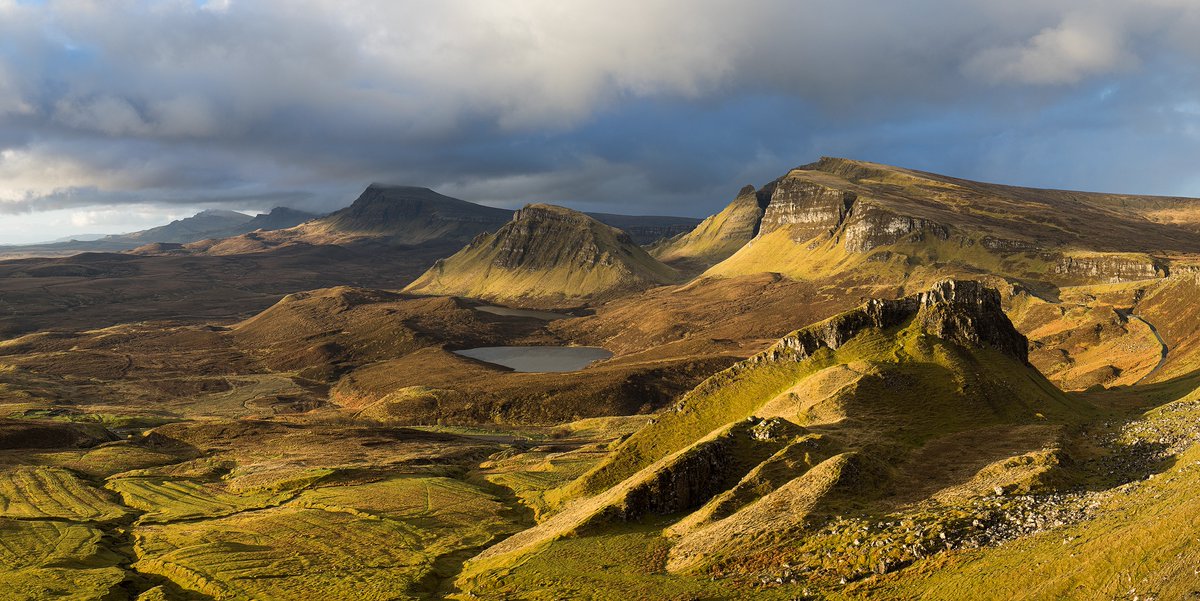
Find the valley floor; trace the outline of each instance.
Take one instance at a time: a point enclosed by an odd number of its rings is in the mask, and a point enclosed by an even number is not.
[[[1018,599],[1107,598],[1182,599],[1200,590],[1200,506],[1191,501],[1200,483],[1200,398],[1187,378],[1152,386],[1087,393],[1106,413],[1063,434],[1056,444],[1069,449],[1073,464],[1056,466],[1061,483],[1052,490],[1003,490],[975,496],[956,489],[939,490],[923,501],[812,524],[802,537],[773,546],[772,553],[746,557],[697,573],[667,571],[668,540],[661,536],[679,517],[654,517],[591,534],[559,539],[517,565],[460,579],[463,562],[480,550],[554,513],[546,493],[577,477],[607,454],[608,443],[640,427],[646,418],[596,418],[553,428],[376,428],[317,419],[270,421],[190,421],[155,428],[149,435],[128,428],[128,438],[74,449],[87,424],[43,421],[70,445],[0,451],[0,586],[11,599],[286,599],[319,591],[322,599],[464,598],[595,599],[842,598]],[[0,430],[0,443],[14,447],[23,424],[9,419]],[[1003,461],[1027,464],[1037,448]]]

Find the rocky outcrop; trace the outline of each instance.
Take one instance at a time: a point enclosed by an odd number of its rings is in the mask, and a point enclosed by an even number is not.
[[[1116,283],[1167,277],[1171,272],[1167,261],[1146,256],[1119,254],[1096,254],[1094,255],[1067,255],[1059,258],[1053,268],[1054,273],[1074,277],[1093,282],[1100,281]]]
[[[915,318],[924,331],[940,338],[969,346],[988,346],[1018,359],[1023,363],[1028,363],[1028,342],[1025,336],[1019,333],[1003,311],[999,292],[976,281],[968,280],[944,280],[937,283],[929,290],[919,295],[919,309]]]
[[[872,299],[859,309],[844,313],[786,336],[769,349],[749,359],[750,364],[767,361],[804,360],[821,348],[835,350],[866,329],[887,329],[914,319],[929,334],[964,345],[984,345],[1008,354],[1024,363],[1028,363],[1028,343],[1026,338],[1015,329],[1001,308],[999,292],[973,280],[942,280],[926,292],[899,299]]]
[[[866,203],[859,203],[855,209],[853,217],[846,223],[842,233],[845,248],[850,252],[865,253],[878,247],[897,243],[901,241],[920,242],[930,238],[947,240],[950,234],[948,228],[931,220],[897,214]]]

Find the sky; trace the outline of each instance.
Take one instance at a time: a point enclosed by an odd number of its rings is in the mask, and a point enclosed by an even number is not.
[[[214,207],[253,212],[281,206],[324,212],[349,204],[370,182],[421,185],[463,199],[507,208],[544,201],[592,211],[702,216],[718,211],[745,184],[760,185],[821,156],[844,156],[1000,183],[1113,192],[1200,196],[1200,3],[1193,0],[739,0],[365,0],[353,3],[329,0],[0,0],[0,243],[34,242],[76,234],[134,231]]]

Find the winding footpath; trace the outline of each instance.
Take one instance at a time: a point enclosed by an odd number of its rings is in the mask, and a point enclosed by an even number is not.
[[[1128,312],[1125,317],[1139,321],[1148,327],[1160,345],[1161,351],[1160,359],[1154,368],[1134,382],[1134,386],[1147,378],[1159,371],[1166,361],[1168,357],[1169,349],[1155,326],[1147,320],[1140,316]]]

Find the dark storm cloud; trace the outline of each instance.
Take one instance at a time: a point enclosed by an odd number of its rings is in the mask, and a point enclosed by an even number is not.
[[[964,176],[1033,185],[1164,193],[1200,193],[1200,182],[1185,176],[1200,153],[1199,8],[1186,0],[1033,2],[1029,0],[779,1],[429,2],[233,1],[49,1],[37,4],[0,0],[0,211],[8,213],[127,203],[223,204],[262,209],[276,203],[317,210],[347,203],[368,181],[410,182],[497,206],[543,200],[608,211],[705,214],[719,207],[744,183],[761,184],[791,167],[825,154],[876,160]]]

